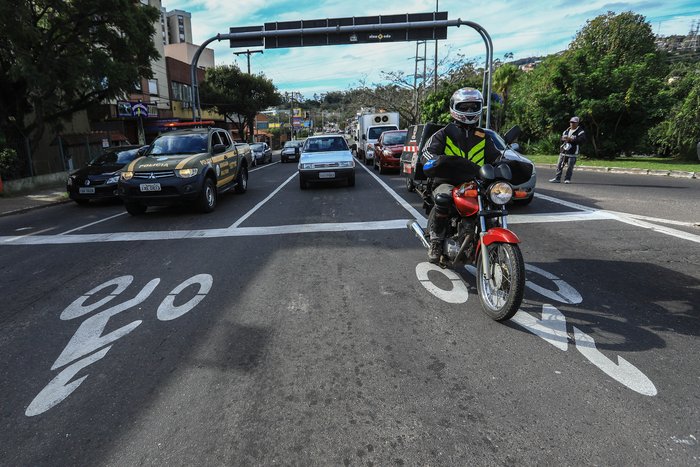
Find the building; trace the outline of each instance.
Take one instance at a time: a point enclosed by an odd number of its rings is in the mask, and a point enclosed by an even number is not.
[[[166,13],[166,17],[168,41],[169,44],[189,43],[193,43],[191,21],[191,13],[180,10],[173,10]]]

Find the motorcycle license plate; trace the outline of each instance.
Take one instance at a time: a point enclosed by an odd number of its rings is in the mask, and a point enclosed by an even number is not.
[[[95,194],[95,188],[93,187],[80,187],[79,190],[79,194]]]
[[[335,178],[335,173],[333,172],[320,172],[319,174],[319,178],[322,179],[330,179]]]
[[[142,192],[161,191],[161,187],[160,183],[150,183],[148,184],[140,184],[140,191]]]

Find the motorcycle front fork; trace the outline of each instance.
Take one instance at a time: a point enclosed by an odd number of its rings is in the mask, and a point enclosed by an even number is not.
[[[482,271],[480,271],[484,278],[491,282],[491,273],[490,260],[486,246],[484,243],[484,238],[487,232],[486,217],[482,215],[479,215],[480,229],[480,251],[482,262]],[[506,216],[501,216],[500,220],[502,228],[506,229],[508,228]],[[483,206],[482,199],[479,195],[478,200],[479,212],[483,213]]]

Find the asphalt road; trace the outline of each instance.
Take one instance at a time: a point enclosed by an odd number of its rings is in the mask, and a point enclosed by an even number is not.
[[[139,217],[128,216],[118,202],[81,207],[67,204],[0,219],[0,465],[588,465],[698,465],[700,457],[699,339],[700,255],[700,181],[576,171],[572,185],[547,184],[550,171],[539,172],[538,196],[531,205],[511,209],[511,228],[519,235],[527,267],[528,286],[520,312],[507,324],[494,323],[480,311],[473,276],[465,269],[456,276],[431,270],[424,276],[426,253],[405,226],[405,220],[421,216],[419,197],[405,191],[400,175],[379,175],[358,165],[356,187],[322,186],[300,191],[295,164],[274,163],[252,171],[248,193],[223,195],[215,212],[203,215],[186,208],[157,209]]]

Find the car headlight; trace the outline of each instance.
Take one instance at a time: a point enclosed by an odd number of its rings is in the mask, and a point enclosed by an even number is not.
[[[342,161],[337,164],[339,165],[337,166],[346,168],[350,167],[354,167],[354,161]]]
[[[105,184],[109,185],[118,183],[119,177],[120,177],[119,175],[115,175],[106,180]]]
[[[121,179],[127,181],[133,178],[134,173],[131,171],[125,171],[120,174]]]
[[[314,164],[312,163],[303,163],[299,164],[299,167],[304,170],[309,169],[313,169]]]
[[[488,194],[490,199],[494,204],[503,205],[509,202],[512,198],[513,194],[513,190],[512,186],[508,183],[504,182],[498,182],[491,185],[488,190]]]
[[[190,178],[198,174],[198,169],[196,168],[190,168],[188,169],[183,169],[177,170],[175,171],[177,175],[181,178]]]
[[[383,152],[384,155],[388,157],[390,157],[394,154],[393,153],[391,150],[385,149]]]
[[[67,180],[67,184],[68,186],[72,186],[74,182],[74,178],[73,176],[69,176]]]

